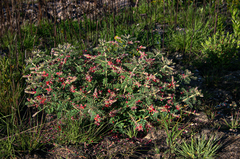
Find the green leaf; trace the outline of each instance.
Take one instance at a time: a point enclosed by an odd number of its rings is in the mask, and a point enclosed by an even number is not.
[[[151,105],[152,104],[149,98],[146,98],[146,101],[148,105]]]
[[[133,93],[133,89],[131,87],[127,87],[127,89],[125,89],[129,92],[128,93],[132,94]]]
[[[35,95],[34,93],[34,97],[35,97],[40,94],[42,89],[41,88],[37,88]]]
[[[57,118],[60,119],[62,116],[62,112],[58,112],[57,114]]]
[[[83,70],[81,65],[77,65],[75,62],[75,64],[77,67],[76,68],[78,72],[83,72],[85,70]]]
[[[104,78],[103,81],[103,85],[105,86],[108,82],[108,78]]]

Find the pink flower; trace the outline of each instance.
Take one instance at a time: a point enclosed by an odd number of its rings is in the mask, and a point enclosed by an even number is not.
[[[133,42],[132,41],[128,41],[128,44],[133,44]]]
[[[135,106],[134,106],[130,109],[135,110],[138,108]]]
[[[116,59],[117,64],[118,63],[121,63],[121,60],[120,59]]]
[[[99,120],[101,117],[99,115],[98,113],[94,119],[95,121],[99,121]]]
[[[155,108],[151,105],[148,110],[149,110],[151,114],[151,112],[155,113],[156,112]]]
[[[108,61],[108,65],[110,65],[110,66],[114,64],[110,61]]]
[[[145,49],[147,48],[142,46],[142,45],[138,48],[141,49]]]
[[[74,91],[75,88],[72,84],[70,90],[72,93],[75,93],[75,89]]]
[[[169,105],[172,101],[173,100],[167,100],[167,102]]]
[[[41,99],[41,95],[38,95],[37,98],[38,100]]]
[[[66,63],[67,58],[64,58],[64,63]]]
[[[143,131],[143,128],[141,124],[140,125],[135,128],[135,129],[139,131]]]
[[[164,107],[167,109],[170,109],[171,107],[172,106],[168,106],[167,103]]]
[[[96,92],[93,93],[94,98],[98,98],[98,93]]]
[[[180,106],[178,104],[176,107],[177,110],[180,110]]]
[[[62,72],[57,72],[56,75],[62,75]]]
[[[140,58],[142,58],[146,56],[148,55],[144,53],[146,52],[143,52],[139,51],[141,55]]]
[[[86,79],[89,83],[90,82],[92,81],[92,77],[90,75],[86,75]]]
[[[81,103],[80,105],[80,109],[84,109],[86,106],[87,105],[83,106]]]
[[[46,75],[44,70],[44,74],[41,76],[46,77],[48,77],[48,72]]]
[[[162,112],[166,112],[169,111],[165,108],[161,109]]]
[[[52,82],[50,81],[46,81],[46,85],[49,85],[49,83],[52,84]]]
[[[138,104],[136,103],[141,103],[143,102],[139,100],[135,103]]]
[[[112,110],[109,114],[110,117],[114,117],[116,115]]]
[[[134,82],[136,83],[134,84],[138,86],[138,88],[142,85],[138,82]]]
[[[184,74],[182,74],[182,78],[185,79],[186,77],[186,75]]]
[[[100,120],[101,117],[97,114],[95,118],[94,118],[96,126],[97,125],[101,125],[99,124]]]
[[[121,75],[120,78],[122,79],[126,79],[124,78],[126,77]]]
[[[43,104],[44,106],[46,99],[47,98],[41,98],[40,104]]]
[[[96,69],[96,66],[92,67],[90,67],[89,71],[94,73],[96,71],[93,69]]]
[[[50,86],[48,87],[50,88],[46,88],[47,92],[48,93],[52,90]]]
[[[60,78],[59,76],[59,81],[62,82],[64,81],[64,78]]]
[[[63,82],[62,85],[63,85],[63,89],[64,89],[66,84]]]

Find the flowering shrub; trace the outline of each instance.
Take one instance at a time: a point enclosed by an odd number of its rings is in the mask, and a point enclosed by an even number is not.
[[[61,45],[57,48],[51,50],[51,56],[47,56],[43,51],[34,52],[35,58],[27,60],[30,64],[26,69],[32,70],[30,75],[26,75],[28,84],[25,93],[34,94],[33,98],[29,99],[26,105],[36,107],[41,111],[45,111],[48,113],[56,113],[59,118],[66,115],[70,118],[85,118],[95,122],[97,125],[106,120],[116,125],[114,130],[125,134],[125,128],[130,124],[138,131],[148,130],[151,126],[151,121],[156,121],[160,113],[174,113],[180,110],[183,104],[192,107],[192,103],[197,101],[196,97],[202,94],[195,88],[190,88],[182,84],[183,82],[190,83],[191,72],[186,71],[186,74],[174,75],[171,66],[170,68],[171,61],[163,57],[163,55],[155,50],[154,52],[143,52],[144,46],[138,46],[134,39],[127,36],[115,37],[115,41],[106,42],[99,39],[100,44],[89,53],[86,49],[81,56],[81,52],[69,44]],[[130,57],[128,53],[130,50],[132,53]]]

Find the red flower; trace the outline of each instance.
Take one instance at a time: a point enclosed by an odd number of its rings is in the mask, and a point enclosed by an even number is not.
[[[64,88],[66,86],[67,85],[63,82],[62,84]]]
[[[128,41],[128,44],[133,44],[133,42],[132,41]]]
[[[149,108],[150,114],[152,112],[156,112],[155,108],[151,105]]]
[[[97,121],[101,118],[98,113],[95,118],[93,119]]]
[[[38,98],[36,99],[41,99],[41,95],[40,95],[36,97]]]
[[[94,98],[98,98],[98,93],[96,92],[93,93]]]
[[[112,65],[114,64],[110,61],[108,61],[108,65]]]
[[[135,110],[138,108],[135,106],[134,106],[130,109]]]
[[[59,76],[59,81],[62,82],[64,81],[64,78],[60,78]]]
[[[143,128],[141,124],[134,129],[137,129],[139,131],[143,131]]]
[[[62,75],[62,72],[57,72],[56,75]]]
[[[178,104],[176,107],[177,110],[180,110],[180,106]]]
[[[118,63],[121,63],[121,60],[120,59],[116,59],[117,64]]]
[[[90,82],[92,81],[92,77],[90,75],[86,75],[86,79],[89,83]]]
[[[97,125],[101,125],[99,124],[100,120],[101,117],[97,114],[95,118],[94,118],[96,126]]]
[[[48,77],[48,72],[47,74],[44,70],[43,72],[43,76],[42,74],[43,77]]]
[[[90,67],[89,71],[94,73],[96,71],[93,69],[96,69],[96,66],[92,67]]]
[[[116,114],[115,113],[111,111],[109,114],[110,117],[114,117]]]
[[[122,76],[121,74],[120,78],[125,79],[125,76]]]
[[[184,74],[182,74],[182,78],[185,79],[186,77],[186,75]]]
[[[136,103],[137,105],[137,103],[141,103],[143,101],[138,100]]]
[[[50,81],[46,81],[46,85],[49,85],[49,83],[52,84],[52,82]]]
[[[75,92],[74,88],[75,90],[75,88],[72,84],[70,90],[73,94]]]
[[[171,107],[166,104],[164,107],[167,109],[169,109]]]
[[[46,88],[48,94],[51,90],[52,90],[50,86],[49,88]]]
[[[44,105],[45,104],[46,98],[43,98],[40,102],[40,104]]]
[[[84,105],[80,104],[80,109],[84,109],[86,106],[87,105],[82,106]]]
[[[170,88],[172,85],[173,84],[170,84],[166,87]]]
[[[91,55],[87,54],[84,55],[85,57],[90,59],[91,57]]]

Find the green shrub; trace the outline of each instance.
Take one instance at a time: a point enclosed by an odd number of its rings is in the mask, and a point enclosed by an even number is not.
[[[107,42],[99,40],[100,44],[95,48],[89,51],[85,50],[81,56],[81,52],[69,44],[61,45],[57,48],[51,50],[51,57],[42,52],[34,52],[34,58],[28,60],[29,65],[26,69],[31,69],[31,74],[26,76],[28,85],[25,92],[34,95],[25,105],[37,107],[39,112],[44,110],[48,113],[56,113],[59,118],[63,116],[78,118],[85,118],[95,122],[98,126],[103,121],[110,119],[109,122],[115,124],[115,130],[125,134],[125,128],[130,125],[139,131],[146,130],[151,126],[151,122],[156,120],[161,112],[173,114],[182,109],[182,104],[192,107],[198,99],[195,98],[201,94],[196,88],[189,88],[181,82],[190,82],[191,73],[186,70],[186,74],[178,75],[174,75],[171,66],[171,61],[167,60],[160,52],[155,51],[153,52],[143,52],[144,46],[138,46],[134,39],[129,36],[122,36],[122,38],[116,36],[114,41]],[[129,57],[129,52],[133,53]]]
[[[217,32],[213,37],[209,37],[203,44],[202,42],[203,49],[202,51],[203,55],[208,59],[206,60],[216,66],[221,66],[225,67],[228,66],[233,58],[237,58],[237,49],[239,49],[238,42],[233,34],[229,34],[229,32],[228,31],[226,35],[224,35],[224,31],[220,32]]]

